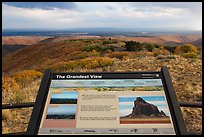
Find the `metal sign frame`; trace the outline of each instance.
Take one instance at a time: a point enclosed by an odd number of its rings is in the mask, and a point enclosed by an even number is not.
[[[116,77],[124,77],[125,79],[126,75],[125,74],[145,73],[146,74],[157,74],[159,73],[161,77],[164,89],[164,91],[166,95],[167,101],[170,111],[172,119],[176,134],[179,135],[186,135],[187,131],[184,119],[183,119],[179,104],[175,93],[170,75],[167,67],[165,66],[161,68],[161,71],[153,71],[129,72],[104,72],[98,73],[100,72],[93,73],[95,72],[87,73],[61,73],[54,73],[53,74],[51,70],[45,70],[41,83],[36,99],[34,106],[29,123],[27,130],[27,134],[31,135],[35,135],[39,133],[38,132],[40,125],[41,120],[47,97],[49,90],[50,85],[52,80],[56,74],[102,74],[107,76],[107,79],[109,74],[115,74]]]

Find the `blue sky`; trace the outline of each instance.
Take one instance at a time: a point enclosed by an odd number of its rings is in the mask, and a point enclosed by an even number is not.
[[[123,96],[119,97],[119,110],[120,116],[125,116],[132,113],[132,109],[134,106],[134,101],[135,101],[137,97],[126,97]],[[152,104],[156,106],[157,106],[160,111],[163,110],[165,114],[169,116],[168,108],[165,100],[164,96],[139,96],[142,98],[148,103]]]
[[[61,105],[57,107],[51,107],[49,106],[48,110],[47,115],[51,114],[54,115],[66,114],[71,115],[76,114],[76,105]]]
[[[59,94],[55,92],[53,92],[51,98],[56,99],[54,98],[63,99],[77,99],[78,97],[78,92],[59,92]]]
[[[2,5],[2,25],[3,29],[17,29],[26,28],[33,29],[37,28],[52,29],[63,29],[78,28],[103,27],[126,28],[165,28],[199,30],[201,30],[202,26],[202,2],[3,2]]]

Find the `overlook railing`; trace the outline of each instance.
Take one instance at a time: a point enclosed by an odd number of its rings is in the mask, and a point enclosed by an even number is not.
[[[30,107],[34,107],[34,102],[29,102],[27,103],[10,104],[6,104],[2,105],[2,110],[5,109],[12,109],[23,108]],[[187,107],[198,108],[202,108],[202,102],[179,102],[180,106],[181,107]],[[7,133],[7,135],[26,135],[26,132],[16,132],[14,133]],[[198,133],[192,132],[188,132],[189,135],[194,135]]]

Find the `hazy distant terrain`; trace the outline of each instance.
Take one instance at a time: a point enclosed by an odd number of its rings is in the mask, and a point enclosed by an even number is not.
[[[43,40],[49,38],[45,36],[3,36],[2,39],[2,45],[21,45],[19,44],[24,45],[32,45],[37,43]]]
[[[66,40],[77,39],[110,39],[108,38],[125,41],[130,41],[147,42],[161,44],[177,46],[186,43],[192,43],[198,46],[202,46],[202,36],[200,35],[175,35],[169,35],[149,36],[139,36],[135,37],[125,36],[111,36],[109,37],[105,36],[85,35],[81,35],[79,36],[53,36],[49,37],[43,36],[3,36],[2,39],[2,54],[3,56],[10,52],[12,52],[22,48],[26,46],[27,45],[32,45],[40,43],[50,43],[62,41]]]
[[[119,40],[132,41],[130,40],[141,42],[148,42],[162,44],[169,42],[180,43],[188,43],[188,42],[200,44],[200,41],[202,41],[202,36],[200,35],[188,35],[184,36],[180,35],[168,35],[150,36],[139,36],[135,37],[125,36],[109,36],[111,37],[103,36],[98,36],[92,35],[88,36],[84,35],[81,35],[77,36],[59,36],[53,37],[35,36],[3,36],[2,39],[2,44],[5,45],[20,45],[18,44],[25,45],[30,45],[35,44],[41,42],[41,43],[46,42],[44,43],[51,42],[55,42],[64,40],[77,39],[96,39],[101,38],[99,39],[107,38],[111,38]]]

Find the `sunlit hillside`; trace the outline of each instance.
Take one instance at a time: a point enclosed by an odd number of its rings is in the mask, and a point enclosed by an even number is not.
[[[115,72],[150,71],[160,71],[161,67],[166,65],[169,69],[177,96],[180,101],[202,101],[202,66],[201,47],[192,44],[182,43],[178,46],[172,46],[156,43],[146,42],[130,41],[122,39],[107,38],[71,39],[60,39],[54,41],[40,42],[33,45],[28,45],[5,55],[2,59],[3,70],[2,81],[2,104],[11,103],[34,102],[44,70],[47,69],[51,69],[55,72]],[[27,115],[30,115],[32,109],[23,109],[21,110],[4,110],[2,113],[2,128],[4,133],[13,132],[25,131],[29,119]],[[182,108],[183,115],[189,131],[194,131],[198,133],[202,133],[202,113],[201,109]]]

